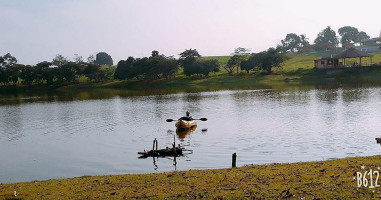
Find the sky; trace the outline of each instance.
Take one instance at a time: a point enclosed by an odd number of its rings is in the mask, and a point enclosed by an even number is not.
[[[149,56],[153,50],[158,50],[162,55],[178,57],[178,54],[189,48],[197,49],[202,56],[230,55],[238,47],[250,48],[253,52],[259,52],[275,46],[289,33],[306,34],[311,44],[320,31],[330,25],[335,31],[344,26],[353,26],[373,37],[378,37],[381,30],[381,22],[379,12],[381,5],[381,0],[286,0],[134,0],[0,0],[0,55],[10,53],[17,58],[19,63],[33,65],[39,62],[52,60],[58,53],[72,59],[75,54],[82,56],[86,59],[89,55],[104,51],[111,55],[115,63],[130,56],[137,57]]]

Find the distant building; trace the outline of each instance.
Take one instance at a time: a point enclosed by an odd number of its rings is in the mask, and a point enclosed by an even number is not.
[[[309,45],[302,47],[299,51],[303,53],[308,53],[320,51],[329,51],[335,49],[335,46],[329,43],[326,43],[322,44],[315,44]]]
[[[317,68],[334,68],[339,66],[339,59],[335,58],[332,58],[332,56],[330,57],[324,57],[320,59],[315,60],[314,62],[314,66]]]
[[[368,39],[361,41],[361,45],[366,46],[380,46],[381,44],[381,37],[378,37],[374,38]]]
[[[359,63],[356,62],[353,66],[362,66],[361,59],[365,57],[370,57],[371,55],[360,51],[352,47],[347,50],[340,53],[335,56],[327,57],[315,60],[314,62],[315,64],[313,65],[317,68],[323,69],[326,68],[333,68],[352,67],[350,66],[346,66],[345,58],[359,58]],[[339,59],[343,60],[341,61],[343,62],[339,62]]]

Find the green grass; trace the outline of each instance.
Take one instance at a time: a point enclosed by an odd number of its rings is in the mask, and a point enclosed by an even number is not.
[[[208,56],[199,58],[201,60],[210,60],[214,59],[217,60],[219,65],[223,65],[227,64],[227,63],[231,56]]]
[[[315,162],[306,162],[286,164],[253,165],[230,169],[195,170],[150,174],[138,174],[84,177],[65,179],[6,184],[0,184],[0,200],[17,198],[13,196],[15,190],[19,199],[281,199],[287,196],[285,191],[289,191],[288,197],[292,199],[375,199],[381,198],[380,188],[371,189],[362,187],[358,188],[355,180],[353,179],[357,172],[376,170],[381,164],[381,156],[373,156],[371,157],[361,157]],[[363,164],[366,169],[360,169]]]

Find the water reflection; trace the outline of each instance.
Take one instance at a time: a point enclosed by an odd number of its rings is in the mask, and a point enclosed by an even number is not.
[[[374,138],[380,137],[381,123],[381,89],[376,87],[366,88],[347,87],[314,89],[294,87],[280,90],[272,89],[236,91],[226,91],[139,96],[131,96],[131,92],[125,91],[106,90],[60,94],[55,93],[30,96],[26,95],[12,95],[0,96],[0,147],[0,159],[8,162],[0,162],[0,182],[6,182],[79,176],[84,175],[163,172],[163,171],[229,167],[231,163],[231,154],[237,152],[239,165],[279,162],[291,162],[321,160],[351,156],[375,155],[381,152],[378,145],[374,144]],[[171,146],[175,135],[176,144],[180,144],[185,148],[183,157],[159,158],[137,160],[136,152],[151,146],[153,138],[158,138],[161,147]],[[175,131],[174,123],[166,123],[165,119],[183,115],[188,109],[195,118],[207,117],[208,121],[198,123],[198,127],[184,132]],[[208,127],[208,133],[201,131]]]
[[[188,136],[193,133],[196,129],[197,126],[192,126],[191,128],[187,129],[178,129],[177,127],[176,132],[176,133],[178,137],[178,138],[183,139],[187,136]]]

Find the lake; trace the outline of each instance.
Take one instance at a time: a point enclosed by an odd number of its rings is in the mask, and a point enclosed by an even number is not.
[[[150,173],[180,170],[218,168],[230,168],[232,154],[237,152],[237,165],[310,161],[314,161],[357,156],[378,155],[381,151],[381,146],[375,142],[375,137],[381,137],[381,87],[339,88],[299,88],[295,87],[282,90],[265,89],[261,90],[223,91],[158,95],[146,95],[134,96],[125,91],[98,90],[68,93],[56,93],[32,95],[0,95],[0,183],[27,181],[94,175],[137,173]],[[180,144],[186,149],[184,157],[152,159],[154,158],[138,159],[137,152],[151,149],[153,141],[156,137],[160,148],[171,146],[175,136],[176,144]],[[174,122],[165,122],[169,118],[178,118],[184,115],[188,109],[194,118],[207,117],[208,121],[198,123],[198,127],[192,132],[186,135],[176,133]]]

